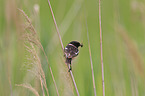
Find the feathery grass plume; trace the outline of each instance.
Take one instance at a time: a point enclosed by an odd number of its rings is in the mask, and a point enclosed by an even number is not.
[[[35,63],[39,63],[37,65],[39,76],[38,76],[41,82],[42,92],[43,90],[43,96],[44,94],[43,85],[45,88],[48,96],[49,96],[49,94],[47,86],[44,72],[41,65],[41,61],[39,57],[35,47],[33,46],[37,46],[36,47],[41,49],[43,51],[43,55],[44,54],[47,61],[48,66],[50,70],[50,71],[53,81],[54,84],[58,95],[59,96],[58,90],[56,84],[53,74],[52,70],[51,69],[50,65],[48,61],[47,56],[44,50],[43,46],[42,46],[37,34],[37,33],[32,24],[30,19],[28,17],[24,12],[23,10],[19,9],[19,11],[23,14],[26,19],[28,24],[25,28],[25,32],[26,31],[24,35],[24,37],[26,41],[31,47],[31,48],[28,46],[26,46],[26,47],[33,56],[31,57],[35,57]]]
[[[53,19],[57,32],[59,38],[59,42],[60,40],[62,50],[64,50],[64,48],[60,34],[57,24],[55,18],[51,5],[49,0],[48,1],[49,6]],[[72,81],[74,85],[77,95],[78,96],[79,96],[79,92],[77,88],[77,87],[73,74],[71,70],[70,71],[70,75],[72,79]],[[66,63],[66,65],[67,65],[67,64]]]
[[[92,73],[92,77],[94,90],[94,96],[96,96],[96,93],[95,80],[94,74],[93,65],[91,53],[90,43],[89,38],[89,34],[88,30],[87,19],[86,21],[86,26],[87,32],[88,44],[89,50],[90,60]],[[86,19],[86,18],[85,17],[85,19]]]
[[[115,28],[117,28],[117,32],[118,31],[120,36],[121,36],[125,43],[127,47],[129,53],[131,57],[131,59],[132,59],[135,66],[135,67],[143,78],[145,78],[144,73],[145,72],[144,69],[143,65],[144,63],[141,57],[141,56],[138,51],[137,46],[136,47],[134,43],[128,35],[126,29],[125,31],[125,27],[124,29],[121,25],[119,25]]]
[[[25,45],[25,47],[26,47],[28,52],[29,52],[31,56],[29,60],[28,58],[28,60],[33,63],[31,63],[32,68],[28,70],[29,72],[33,73],[36,77],[37,78],[40,80],[41,89],[42,89],[43,96],[45,96],[45,94],[43,86],[44,86],[48,95],[49,96],[48,90],[47,87],[46,80],[42,79],[45,78],[45,75],[41,66],[41,62],[39,57],[38,54],[38,53],[35,49],[32,43],[30,43],[31,47],[29,47]]]
[[[35,90],[37,89],[35,89],[29,84],[16,84],[16,86],[20,86],[28,89],[31,91],[33,91],[31,92],[35,94],[35,96],[40,96],[38,92]]]
[[[48,95],[49,96],[49,94],[47,86],[44,72],[41,65],[41,61],[38,55],[38,54],[35,49],[34,45],[39,48],[41,48],[41,43],[39,41],[36,31],[33,26],[30,20],[27,15],[22,11],[24,10],[19,9],[19,11],[23,14],[27,21],[28,25],[27,24],[24,30],[25,30],[25,34],[24,32],[23,36],[25,40],[25,43],[29,45],[27,47],[25,46],[27,48],[28,52],[32,53],[29,55],[33,55],[31,56],[32,58],[32,62],[33,66],[38,70],[35,72],[40,73],[35,75],[38,75],[37,78],[38,76],[40,81],[43,94],[43,96],[44,96],[44,93],[43,84],[45,88]],[[30,46],[32,47],[29,47]]]
[[[45,75],[41,65],[41,61],[40,58],[39,58],[38,53],[36,52],[36,49],[34,48],[34,45],[31,43],[30,44],[33,51],[32,52],[35,54],[33,55],[36,60],[36,61],[35,61],[36,63],[35,64],[37,64],[37,69],[38,69],[38,75],[41,82],[40,83],[41,83],[41,87],[43,92],[43,96],[45,96],[45,94],[44,94],[43,84],[46,90],[48,95],[49,95],[46,82]],[[38,63],[37,63],[38,62]]]
[[[101,20],[101,0],[99,0],[99,21],[100,35],[100,48],[101,54],[100,52],[101,58],[101,65],[102,69],[101,67],[102,73],[102,84],[103,92],[103,96],[105,96],[105,90],[104,77],[104,69],[103,65],[104,67],[103,62],[103,55],[102,42],[102,33]]]

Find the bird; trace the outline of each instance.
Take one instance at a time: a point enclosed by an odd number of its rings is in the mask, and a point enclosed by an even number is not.
[[[71,66],[71,62],[73,58],[77,56],[79,53],[78,47],[80,46],[83,47],[83,44],[79,44],[81,43],[77,41],[71,41],[71,42],[67,44],[67,45],[64,49],[64,55],[66,59],[65,63],[67,64],[69,68],[69,73],[71,69],[72,70]],[[69,66],[70,64],[70,68]]]

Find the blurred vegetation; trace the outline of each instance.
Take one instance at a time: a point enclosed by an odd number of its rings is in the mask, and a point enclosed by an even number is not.
[[[30,71],[32,67],[29,63],[31,63],[28,59],[31,53],[27,51],[24,45],[24,40],[22,27],[26,22],[21,13],[16,9],[18,8],[22,9],[28,15],[31,20],[34,27],[38,33],[42,45],[48,57],[48,60],[53,72],[60,96],[72,96],[76,95],[75,91],[72,84],[71,80],[67,71],[68,70],[64,62],[63,52],[58,38],[52,17],[48,5],[47,0],[0,0],[0,96],[36,96],[30,90],[20,86],[16,86],[16,84],[24,84],[26,83],[31,84],[32,87],[36,89],[40,96],[43,96],[40,83],[38,79],[34,73]],[[101,0],[102,15],[103,49],[104,68],[105,80],[105,90],[106,96],[145,96],[145,28],[145,0]],[[80,53],[78,57],[73,60],[72,64],[72,68],[78,89],[81,96],[94,96],[90,61],[89,54],[86,25],[86,21],[85,17],[87,18],[90,41],[94,71],[96,87],[97,96],[102,96],[102,80],[101,73],[100,50],[99,26],[98,13],[98,0],[50,0],[53,10],[60,32],[64,46],[68,43],[73,40],[77,40],[84,44],[84,48],[80,48]],[[45,74],[46,80],[47,85],[50,96],[57,96],[48,65],[44,56],[41,50],[38,50],[39,55],[41,60],[42,67]]]

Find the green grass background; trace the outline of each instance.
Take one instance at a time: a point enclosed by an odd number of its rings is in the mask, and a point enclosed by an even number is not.
[[[76,95],[74,88],[68,86],[72,86],[71,80],[67,75],[67,69],[64,63],[63,53],[56,31],[50,10],[48,5],[47,0],[0,0],[0,68],[0,96],[35,96],[32,92],[25,88],[16,86],[15,84],[30,83],[39,93],[42,96],[42,93],[39,81],[32,73],[27,71],[28,69],[27,65],[29,62],[27,59],[29,54],[23,45],[21,34],[23,33],[19,29],[20,25],[25,23],[24,18],[20,18],[21,14],[19,12],[16,8],[22,9],[28,15],[32,22],[39,35],[42,44],[48,57],[49,62],[52,69],[59,92],[61,96],[72,96]],[[145,0],[102,0],[101,3],[102,18],[103,46],[104,72],[105,82],[105,92],[106,96],[145,96],[145,29]],[[72,68],[78,89],[81,96],[93,96],[93,88],[90,62],[88,46],[86,24],[86,20],[87,22],[90,39],[91,50],[94,69],[97,96],[102,96],[102,78],[101,73],[100,50],[99,23],[98,0],[50,0],[53,10],[60,32],[64,46],[66,46],[70,41],[75,40],[79,41],[84,44],[84,48],[80,48],[80,53],[77,58],[74,59],[72,63]],[[40,51],[40,56],[42,64],[43,69],[45,73],[47,84],[48,89],[51,96],[57,96],[54,86],[46,60]],[[40,10],[36,11],[34,8],[35,4],[38,4]],[[70,90],[74,90],[74,92]]]

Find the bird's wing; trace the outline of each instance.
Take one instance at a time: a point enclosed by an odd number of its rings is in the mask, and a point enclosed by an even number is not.
[[[64,50],[65,56],[68,58],[72,58],[78,55],[79,51],[77,50],[79,49],[70,45],[67,45]]]

